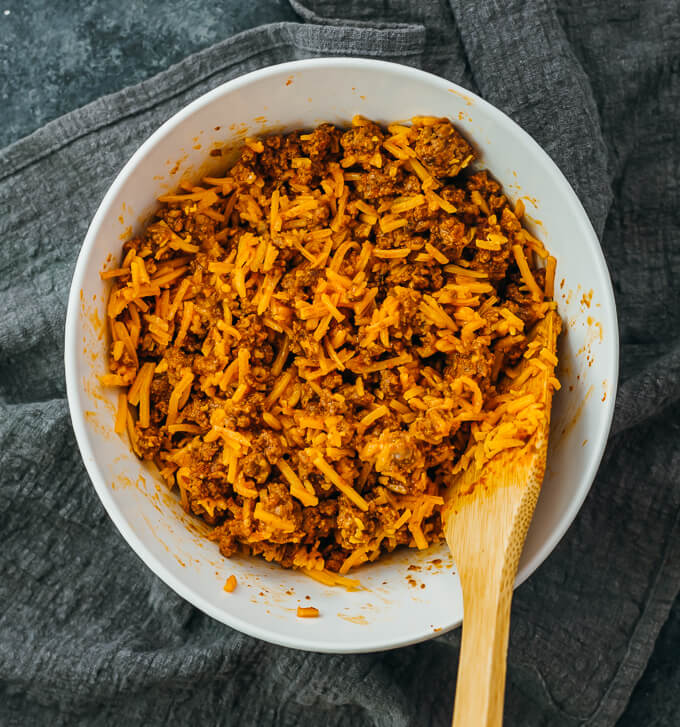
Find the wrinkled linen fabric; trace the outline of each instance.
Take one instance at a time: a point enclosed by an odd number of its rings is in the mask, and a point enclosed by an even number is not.
[[[307,57],[347,55],[391,60],[426,69],[475,91],[510,115],[546,149],[574,186],[600,237],[616,292],[621,336],[621,377],[613,430],[597,479],[576,521],[548,561],[515,593],[510,641],[505,725],[612,726],[623,712],[680,588],[680,329],[680,143],[680,13],[666,1],[605,3],[492,1],[450,2],[291,0],[300,23],[278,23],[243,32],[190,57],[153,78],[65,115],[0,153],[0,540],[0,725],[263,725],[393,726],[449,724],[460,637],[458,630],[416,646],[385,653],[346,656],[310,654],[269,645],[216,623],[176,595],[142,564],[109,520],[85,473],[70,425],[63,372],[63,334],[69,282],[86,229],[107,187],[139,144],[177,110],[220,83],[266,65]]]

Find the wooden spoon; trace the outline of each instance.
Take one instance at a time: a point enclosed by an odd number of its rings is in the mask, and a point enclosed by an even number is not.
[[[447,541],[457,566],[463,593],[464,617],[453,722],[453,727],[496,727],[502,725],[511,598],[520,555],[539,494],[545,470],[552,392],[549,379],[554,376],[554,368],[543,355],[539,360],[548,365],[522,383],[517,396],[533,395],[542,405],[544,413],[538,428],[525,446],[503,450],[480,468],[472,465],[451,484],[446,497],[444,530]],[[534,327],[529,337],[554,354],[561,323],[559,316],[552,311]],[[509,379],[498,386],[501,394],[513,388],[513,380]],[[524,357],[518,370],[520,376],[530,363]]]

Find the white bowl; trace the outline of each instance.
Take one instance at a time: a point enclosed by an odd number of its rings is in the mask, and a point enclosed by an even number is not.
[[[479,163],[493,172],[513,201],[523,196],[533,229],[557,258],[556,297],[566,328],[559,345],[561,390],[555,398],[551,442],[546,478],[521,561],[517,582],[525,580],[552,551],[575,517],[593,481],[606,441],[613,411],[618,365],[618,332],[612,288],[598,240],[575,193],[548,155],[513,121],[477,96],[443,79],[409,67],[371,60],[341,58],[306,60],[265,68],[224,84],[196,100],[163,124],[132,156],[106,194],[92,222],[77,262],[68,304],[65,353],[67,390],[74,430],[89,475],[113,522],[143,561],[177,593],[214,618],[245,633],[285,646],[325,652],[361,652],[387,649],[422,641],[459,625],[464,615],[459,582],[445,545],[425,551],[401,550],[357,572],[366,590],[354,592],[325,587],[303,575],[253,558],[222,558],[215,544],[202,537],[202,524],[184,514],[174,493],[169,493],[155,472],[132,455],[127,442],[112,432],[117,392],[101,387],[96,376],[106,372],[106,337],[103,333],[108,286],[100,280],[99,271],[117,264],[124,238],[141,227],[157,205],[156,196],[176,186],[181,178],[196,178],[224,160],[207,154],[210,149],[238,142],[248,135],[314,126],[324,121],[346,125],[355,113],[386,123],[422,114],[450,117],[479,150]],[[296,618],[297,604],[318,606],[319,619]],[[239,585],[231,595],[222,590],[226,577],[234,573]]]

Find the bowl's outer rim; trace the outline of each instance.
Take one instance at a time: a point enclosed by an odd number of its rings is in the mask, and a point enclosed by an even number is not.
[[[582,477],[582,485],[556,528],[531,560],[524,564],[516,579],[515,588],[529,577],[556,547],[577,515],[592,485],[604,452],[613,416],[618,378],[619,350],[616,308],[612,284],[598,238],[580,201],[564,175],[544,149],[523,129],[503,112],[467,89],[433,74],[412,67],[390,62],[360,58],[328,57],[287,62],[258,69],[226,82],[193,101],[164,122],[136,151],[123,167],[103,198],[89,227],[75,266],[68,302],[65,326],[65,372],[67,396],[73,429],[87,472],[110,518],[137,555],[153,572],[183,598],[213,618],[244,633],[280,646],[324,653],[362,653],[394,649],[436,637],[459,626],[460,620],[445,625],[437,633],[428,628],[404,638],[371,640],[339,641],[286,637],[274,630],[259,627],[214,607],[174,575],[145,545],[128,525],[99,469],[89,440],[76,364],[77,325],[79,313],[79,292],[84,278],[88,254],[108,213],[110,204],[141,158],[170,130],[217,97],[272,75],[326,67],[344,68],[372,67],[392,73],[398,73],[466,95],[502,123],[511,125],[560,183],[564,193],[582,212],[582,223],[586,229],[600,277],[605,281],[604,299],[609,305],[603,308],[611,349],[606,373],[611,388],[605,404],[600,434],[588,467]]]

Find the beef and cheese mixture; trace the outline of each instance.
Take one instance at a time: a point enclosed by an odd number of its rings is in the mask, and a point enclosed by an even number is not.
[[[516,365],[524,355],[537,371],[555,363],[553,354],[527,344],[528,329],[551,309],[555,261],[522,224],[522,203],[512,206],[488,171],[471,169],[475,150],[448,119],[418,117],[410,124],[384,127],[358,116],[347,130],[326,123],[312,130],[247,140],[238,160],[222,177],[207,177],[197,186],[183,183],[177,193],[160,197],[161,207],[142,234],[125,242],[120,266],[102,274],[114,282],[108,306],[111,337],[110,368],[102,383],[121,387],[116,431],[127,431],[136,454],[155,463],[169,486],[178,488],[184,508],[214,526],[211,536],[226,556],[242,551],[306,571],[326,583],[400,545],[423,548],[441,538],[441,494],[452,475],[509,447],[522,446],[536,429],[531,400],[512,401],[496,389],[499,379],[517,376]]]

